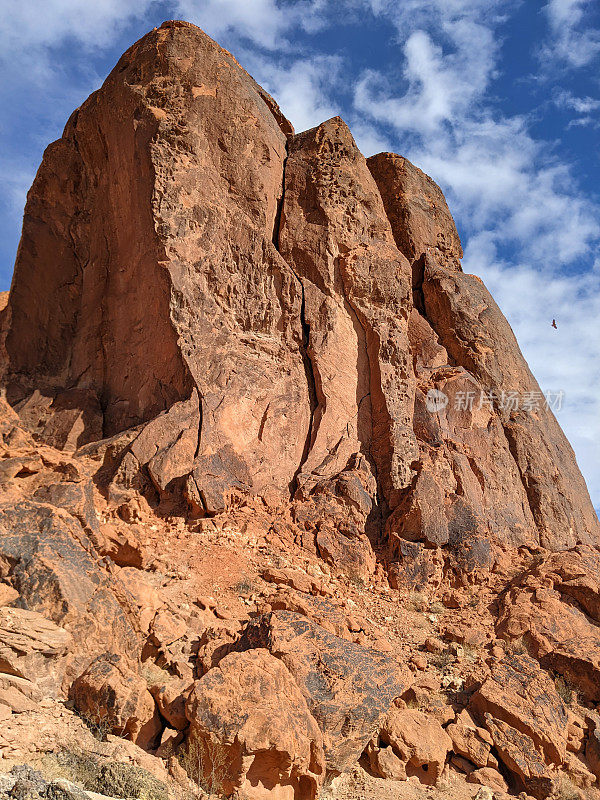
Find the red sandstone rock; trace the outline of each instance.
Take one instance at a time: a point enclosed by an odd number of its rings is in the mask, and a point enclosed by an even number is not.
[[[557,786],[557,777],[549,771],[543,755],[533,742],[530,737],[500,720],[494,719],[486,713],[485,723],[493,738],[495,748],[503,764],[520,786],[524,788],[528,794],[540,800],[544,799],[553,795]]]
[[[244,632],[237,647],[243,649],[266,647],[272,654],[281,659],[301,689],[310,710],[323,732],[327,767],[331,772],[340,773],[356,762],[395,698],[400,696],[404,688],[397,666],[391,657],[334,636],[301,615],[286,611],[278,611],[250,623]]]
[[[36,611],[63,628],[72,636],[73,645],[68,654],[65,677],[72,680],[93,658],[109,649],[132,656],[137,650],[138,642],[133,604],[117,575],[108,571],[95,554],[78,521],[63,510],[59,511],[51,506],[27,501],[0,505],[0,574],[10,579],[30,611]]]
[[[378,776],[401,780],[416,775],[420,782],[429,785],[436,785],[441,775],[446,759],[447,754],[451,747],[451,741],[438,722],[413,709],[393,709],[385,721],[377,739],[370,743],[367,753],[372,767]]]
[[[470,707],[483,718],[486,714],[503,721],[530,737],[543,752],[549,763],[561,764],[565,757],[564,733],[567,723],[567,710],[557,693],[553,682],[534,660],[526,655],[509,657],[502,661],[492,664],[492,674],[472,697]]]
[[[293,796],[314,800],[324,778],[324,760],[321,733],[298,687],[282,662],[262,648],[246,652],[230,654],[195,684],[187,704],[186,714],[191,724],[187,747],[188,759],[198,771],[195,778],[211,792],[229,794],[236,787],[241,797],[266,798]]]
[[[461,273],[461,242],[439,186],[404,158],[387,153],[364,160],[344,122],[337,117],[297,136],[272,100],[227,53],[191,24],[170,22],[149,33],[126,53],[103,85],[70,119],[60,140],[48,148],[28,199],[13,285],[0,321],[3,384],[10,405],[0,396],[0,617],[11,622],[1,633],[0,718],[30,720],[46,696],[71,690],[85,714],[98,707],[109,726],[146,746],[179,747],[198,778],[254,798],[315,797],[328,771],[351,770],[365,751],[376,774],[435,784],[448,760],[473,782],[504,792],[504,780],[539,799],[552,795],[564,772],[587,791],[599,770],[598,722],[575,706],[568,714],[553,685],[558,673],[590,704],[600,700],[599,527],[573,454],[550,411],[511,411],[478,401],[481,392],[539,391],[506,321],[478,278]],[[406,617],[395,591],[422,593],[420,611],[443,597],[445,611]],[[431,678],[441,638],[453,641],[454,665]],[[526,647],[535,659],[506,656],[495,637]],[[448,397],[448,405],[432,411],[426,398],[433,389]],[[408,691],[402,675],[406,662],[422,676]],[[158,677],[147,685],[138,673],[139,659]],[[389,706],[400,696],[421,706],[416,710]],[[270,595],[258,575],[278,586]],[[232,592],[236,580],[255,588]]]
[[[452,751],[470,760],[476,767],[483,768],[488,766],[491,747],[493,743],[491,736],[485,729],[478,726],[466,711],[462,711],[458,716],[456,722],[448,726],[446,730],[452,741]]]
[[[506,782],[502,776],[497,770],[490,767],[485,767],[474,770],[467,776],[467,782],[476,784],[488,787],[493,790],[503,792],[508,792],[508,787]]]
[[[291,130],[272,101],[237,64],[234,59],[194,26],[169,22],[129,49],[102,88],[71,117],[62,139],[50,146],[30,196],[9,308],[11,321],[7,337],[10,400],[19,405],[35,387],[56,404],[66,380],[87,398],[98,398],[101,410],[100,431],[107,435],[167,412],[165,422],[153,423],[151,435],[158,443],[148,468],[160,490],[193,466],[190,499],[209,511],[221,507],[231,489],[247,490],[269,484],[287,487],[300,461],[309,412],[307,386],[300,354],[300,285],[271,243],[282,189],[286,136]],[[77,445],[98,437],[97,422],[80,426]],[[51,219],[44,211],[50,203],[56,211]],[[56,297],[66,285],[65,298]]]
[[[598,604],[598,571],[600,567],[600,555],[591,548],[582,547],[567,553],[555,553],[527,573],[503,598],[497,630],[501,636],[510,640],[524,639],[532,653],[543,666],[561,674],[586,697],[593,701],[600,700],[600,639],[597,626],[600,619],[600,608]]]
[[[64,657],[72,644],[72,637],[68,632],[37,612],[29,611],[18,608],[0,608],[0,673],[6,673],[33,681],[50,695],[59,693],[66,666],[66,662]]]
[[[77,710],[88,722],[92,728],[96,727],[102,733],[111,732],[129,739],[145,749],[151,747],[156,743],[162,727],[155,705],[144,678],[137,674],[126,664],[124,659],[116,655],[97,658],[83,674],[78,677],[71,687],[70,695]]]

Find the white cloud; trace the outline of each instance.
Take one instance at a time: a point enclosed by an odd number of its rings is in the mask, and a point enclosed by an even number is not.
[[[587,26],[585,16],[588,9],[593,8],[595,0],[550,0],[544,7],[551,33],[550,41],[541,51],[541,61],[560,60],[575,68],[581,67],[590,63],[600,52],[600,31]]]
[[[554,103],[557,108],[574,111],[577,116],[570,120],[567,126],[568,128],[577,127],[600,127],[600,99],[593,98],[588,96],[584,97],[579,97],[568,91],[563,90],[556,93],[554,99]]]
[[[23,2],[10,4],[10,12],[7,8],[0,16],[0,37],[3,43],[3,52],[5,57],[13,57],[15,49],[19,51],[31,48],[55,46],[67,40],[72,39],[88,46],[101,46],[109,44],[119,27],[125,22],[133,18],[143,18],[155,0],[62,0],[44,0],[44,3]]]
[[[429,9],[429,32],[411,29],[406,9],[399,15],[387,5],[383,9],[403,31],[404,39],[398,42],[404,56],[402,92],[394,92],[390,81],[378,71],[366,70],[355,86],[355,108],[374,124],[392,128],[406,155],[442,184],[465,233],[469,235],[486,230],[495,243],[510,242],[519,246],[521,258],[564,265],[588,253],[591,243],[600,236],[599,207],[578,192],[567,165],[556,162],[552,146],[531,136],[525,116],[507,117],[497,113],[486,94],[497,68],[499,38],[495,28],[503,19],[493,11],[501,6],[481,0],[454,0],[450,4],[413,0],[408,4],[415,25],[419,25],[426,19],[418,10]],[[484,4],[487,10],[488,26],[471,20]],[[574,102],[565,96],[563,102]]]
[[[318,56],[311,58],[299,58],[291,62],[281,63],[277,58],[265,59],[247,51],[241,57],[245,66],[259,83],[274,97],[285,115],[292,123],[298,132],[315,126],[327,119],[340,114],[340,106],[333,99],[342,69],[342,60],[336,56]]]
[[[588,114],[592,112],[600,110],[600,99],[592,98],[588,96],[584,97],[579,97],[568,91],[559,91],[555,97],[554,101],[557,106],[563,108],[571,109],[581,114]]]
[[[300,0],[292,3],[283,4],[274,0],[169,0],[178,15],[202,27],[213,37],[217,38],[232,33],[238,38],[251,40],[254,44],[269,50],[289,49],[291,43],[285,38],[289,30],[297,26],[311,33],[321,28],[332,0]]]
[[[201,3],[194,0],[178,0],[174,4],[179,16],[201,26],[214,38],[233,32],[252,40],[256,45],[275,50],[288,26],[285,15],[274,0],[207,0]]]

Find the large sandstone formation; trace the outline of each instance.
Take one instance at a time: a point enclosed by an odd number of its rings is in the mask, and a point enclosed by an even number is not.
[[[60,140],[50,145],[29,194],[11,292],[0,319],[3,391],[0,405],[0,746],[14,750],[50,704],[70,701],[84,723],[114,742],[116,734],[129,740],[129,757],[168,764],[172,777],[241,798],[315,800],[324,784],[360,769],[376,781],[451,782],[460,776],[473,798],[478,786],[543,798],[555,796],[566,777],[587,793],[599,779],[600,528],[575,458],[522,355],[509,325],[479,279],[462,273],[458,232],[439,186],[403,157],[384,152],[365,160],[340,117],[297,135],[274,102],[226,51],[189,23],[169,21],[127,50],[104,84],[71,117]]]
[[[145,467],[159,493],[177,486],[194,510],[211,513],[223,508],[232,492],[260,492],[267,487],[306,494],[361,456],[374,476],[374,509],[390,517],[389,535],[436,546],[448,543],[480,564],[490,564],[486,546],[540,544],[555,550],[596,541],[598,524],[570,449],[549,410],[508,412],[495,406],[454,413],[454,402],[437,415],[423,409],[423,394],[435,386],[454,400],[458,391],[539,392],[509,327],[478,279],[460,272],[461,245],[440,189],[401,157],[385,153],[365,161],[343,121],[336,118],[296,137],[274,103],[228,54],[192,25],[171,22],[148,34],[125,54],[105,83],[70,119],[62,139],[49,147],[29,196],[7,314],[7,398],[43,441],[71,449],[142,423],[148,424],[130,447],[134,462]]]

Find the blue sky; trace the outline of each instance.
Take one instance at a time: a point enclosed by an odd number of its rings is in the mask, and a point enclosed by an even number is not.
[[[348,122],[365,156],[386,149],[403,154],[431,175],[444,189],[464,242],[464,270],[481,275],[508,317],[543,390],[565,391],[565,403],[558,416],[574,447],[597,508],[600,502],[600,4],[595,0],[551,0],[544,2],[501,0],[96,0],[32,0],[16,4],[12,0],[0,0],[0,289],[9,288],[25,197],[46,145],[59,136],[71,111],[96,89],[130,43],[166,19],[181,18],[197,23],[229,50],[277,100],[299,131],[338,113]]]

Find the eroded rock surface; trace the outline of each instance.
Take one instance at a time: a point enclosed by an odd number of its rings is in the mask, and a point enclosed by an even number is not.
[[[136,764],[177,785],[176,793],[221,792],[241,800],[309,800],[352,783],[355,796],[397,797],[399,780],[410,797],[499,798],[518,795],[596,799],[599,772],[600,530],[576,460],[519,349],[509,325],[479,279],[461,272],[461,241],[440,187],[403,157],[385,152],[365,160],[343,120],[337,117],[296,135],[276,105],[228,53],[192,24],[171,21],[150,32],[127,51],[101,87],[71,117],[60,140],[48,147],[28,199],[11,293],[0,301],[0,755],[21,764],[44,752],[60,761],[95,734],[116,771]],[[35,781],[30,788],[40,796],[86,792],[90,785]],[[8,780],[9,794],[28,789],[31,774]],[[128,777],[118,784],[123,797],[138,791]],[[518,395],[519,407],[501,402],[507,392]]]

